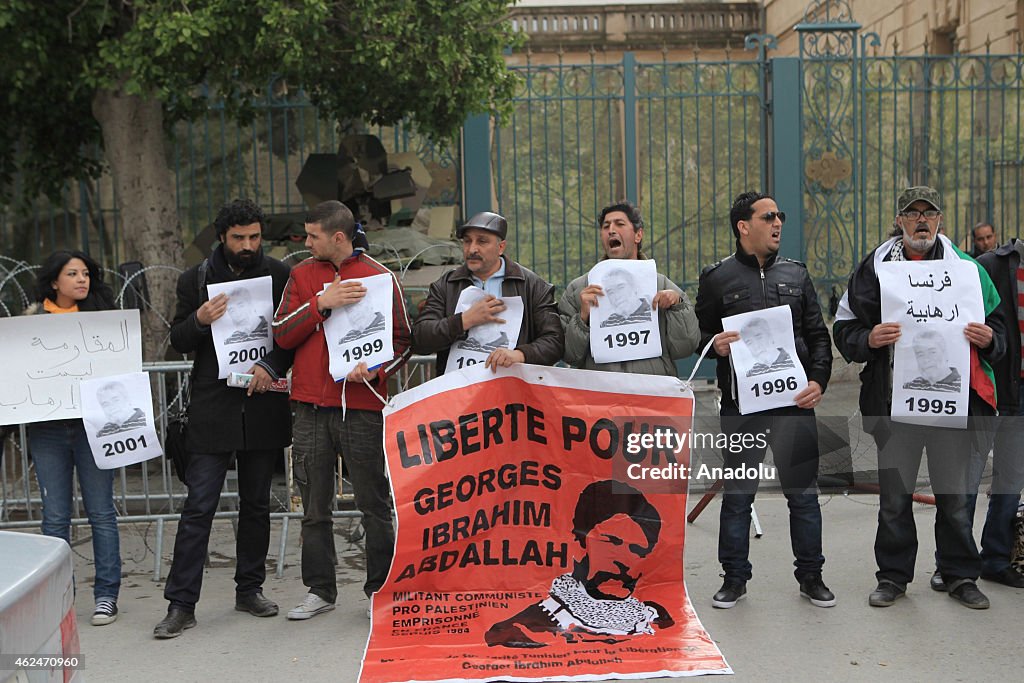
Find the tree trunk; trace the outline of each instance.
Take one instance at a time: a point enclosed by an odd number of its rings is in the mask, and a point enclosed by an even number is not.
[[[150,305],[142,318],[144,360],[163,360],[167,346],[170,321],[174,312],[176,279],[184,263],[180,223],[177,213],[175,188],[166,157],[162,106],[160,102],[111,90],[99,90],[93,98],[92,111],[101,128],[105,153],[113,178],[127,259],[140,261],[145,268],[158,267],[145,272]]]

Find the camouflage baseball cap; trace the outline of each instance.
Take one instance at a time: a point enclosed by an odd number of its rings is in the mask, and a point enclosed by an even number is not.
[[[912,204],[916,201],[924,201],[929,203],[937,210],[941,211],[941,198],[939,192],[933,188],[928,186],[914,186],[906,189],[900,194],[897,200],[897,212],[903,212]]]

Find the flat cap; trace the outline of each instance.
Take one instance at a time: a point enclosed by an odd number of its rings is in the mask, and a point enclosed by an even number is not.
[[[474,228],[488,231],[498,235],[501,240],[505,240],[507,232],[507,222],[505,218],[495,213],[489,212],[481,212],[474,215],[456,230],[456,237],[461,238],[468,229]]]

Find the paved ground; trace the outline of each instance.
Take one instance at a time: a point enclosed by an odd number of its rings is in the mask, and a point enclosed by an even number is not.
[[[688,530],[686,555],[688,586],[697,613],[736,673],[736,680],[933,681],[1007,680],[1020,664],[1020,627],[1024,592],[982,582],[994,606],[984,613],[968,610],[927,587],[933,543],[927,534],[933,512],[919,505],[916,515],[922,538],[917,577],[906,598],[887,610],[870,608],[865,600],[874,583],[871,550],[876,509],[870,496],[824,498],[826,579],[840,602],[834,609],[817,609],[799,596],[792,576],[784,499],[770,495],[756,504],[766,534],[751,544],[755,575],[748,597],[731,610],[711,609],[710,598],[720,582],[715,554],[717,527],[717,503]],[[161,584],[152,581],[152,556],[143,548],[143,529],[124,529],[126,568],[119,621],[104,627],[90,627],[87,593],[79,598],[79,629],[89,682],[283,681],[355,681],[368,630],[359,549],[344,542],[344,523],[338,523],[341,590],[337,610],[304,622],[289,622],[282,616],[262,620],[234,610],[231,524],[219,521],[214,540],[218,550],[206,575],[202,600],[197,611],[198,626],[172,641],[154,641],[150,632],[166,611]],[[297,529],[291,527],[285,578],[267,580],[266,594],[281,605],[282,612],[300,601],[306,592],[299,579]],[[85,556],[79,558],[79,577],[90,572]],[[273,548],[280,532],[279,524],[274,531]]]
[[[962,681],[1013,679],[1020,666],[1020,629],[1024,591],[981,582],[993,605],[989,611],[972,612],[928,588],[934,542],[931,533],[933,508],[918,505],[915,512],[921,536],[917,576],[905,599],[888,609],[869,608],[866,595],[874,587],[872,545],[877,507],[873,496],[822,496],[827,581],[840,603],[833,609],[817,609],[799,596],[792,571],[785,500],[776,494],[760,495],[756,507],[766,534],[750,548],[755,576],[748,586],[749,596],[732,610],[713,610],[709,599],[721,582],[716,556],[718,503],[713,503],[687,532],[686,555],[689,595],[701,619],[741,681],[838,680]],[[282,616],[262,620],[233,610],[233,540],[230,522],[218,521],[215,526],[211,566],[206,573],[202,600],[197,611],[198,626],[172,641],[155,641],[150,632],[166,611],[161,582],[152,581],[155,524],[124,525],[121,532],[126,573],[118,621],[106,627],[90,627],[90,590],[80,582],[78,616],[87,679],[94,682],[279,681],[355,681],[369,626],[361,586],[363,572],[360,547],[347,543],[348,521],[337,523],[340,592],[337,610],[304,622],[287,622],[283,613],[306,595],[299,577],[298,524],[290,526],[284,578],[273,578],[274,557],[270,557],[265,594],[281,605]],[[827,396],[822,412],[843,417],[853,414],[856,384],[835,384]],[[90,544],[76,545],[77,576],[91,577]],[[856,467],[865,463],[862,435],[852,421]],[[165,574],[175,527],[168,527],[164,548]],[[271,554],[278,546],[282,524],[273,524]]]

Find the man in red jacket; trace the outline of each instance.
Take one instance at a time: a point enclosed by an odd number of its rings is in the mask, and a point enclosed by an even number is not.
[[[274,340],[283,348],[295,348],[291,395],[294,410],[293,433],[293,472],[303,501],[302,542],[302,578],[309,591],[304,602],[287,613],[290,620],[306,619],[333,609],[337,596],[332,510],[337,453],[343,454],[366,532],[367,578],[363,588],[368,597],[380,588],[386,578],[393,554],[394,533],[391,517],[389,488],[383,464],[382,397],[387,397],[387,378],[406,362],[410,354],[410,326],[400,285],[392,274],[394,290],[392,314],[395,358],[371,370],[362,362],[338,385],[329,373],[329,355],[322,324],[333,310],[357,303],[365,296],[366,288],[355,280],[391,271],[365,254],[368,241],[348,208],[336,200],[318,204],[305,219],[306,245],[313,256],[294,267],[273,321]]]

